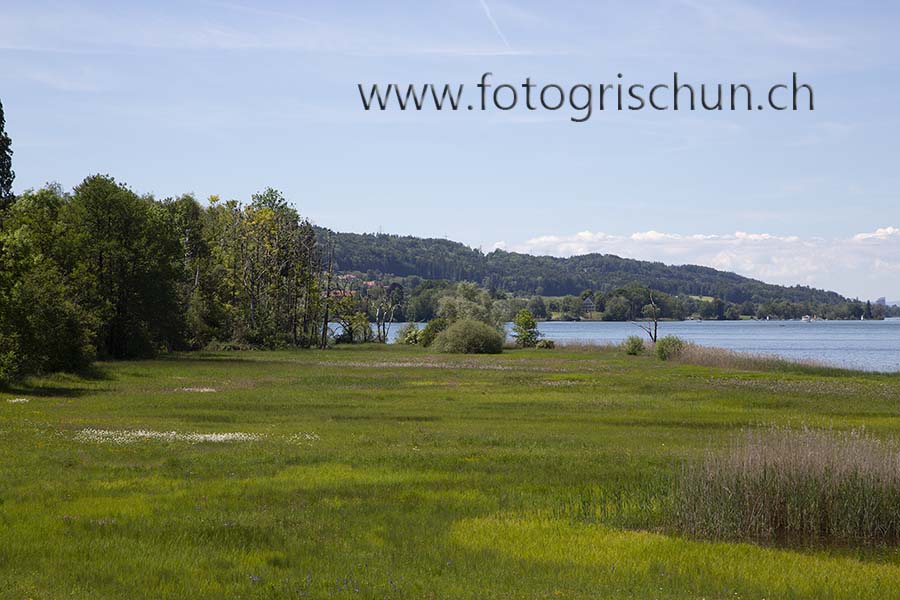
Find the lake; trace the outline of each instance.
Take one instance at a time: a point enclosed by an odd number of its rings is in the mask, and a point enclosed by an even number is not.
[[[900,371],[900,319],[889,319],[882,321],[691,321],[659,323],[659,336],[674,335],[698,344],[751,353],[777,355],[789,359],[809,359],[849,368],[877,371]],[[630,335],[646,335],[632,323],[614,322],[540,322],[538,328],[545,338],[561,343],[573,343],[616,344]],[[391,342],[402,325],[394,323],[391,328]]]

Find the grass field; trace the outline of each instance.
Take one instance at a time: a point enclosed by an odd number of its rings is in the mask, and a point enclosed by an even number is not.
[[[877,436],[896,435],[900,421],[900,377],[799,367],[767,372],[667,363],[605,349],[510,351],[498,356],[442,356],[414,348],[366,347],[327,351],[192,354],[151,361],[100,364],[92,377],[53,376],[0,392],[0,598],[900,598],[900,553],[897,548],[783,547],[687,539],[663,528],[654,511],[680,465],[725,442],[738,429],[763,425],[864,428]]]

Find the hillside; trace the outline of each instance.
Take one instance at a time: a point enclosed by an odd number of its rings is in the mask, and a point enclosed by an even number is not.
[[[661,263],[623,258],[614,255],[590,254],[566,258],[530,255],[497,250],[486,254],[463,244],[443,239],[433,239],[383,234],[338,233],[320,228],[316,231],[323,242],[329,239],[334,242],[336,269],[343,271],[357,271],[455,281],[465,280],[523,295],[540,294],[550,296],[577,294],[586,289],[607,292],[635,281],[667,293],[717,297],[732,303],[782,301],[836,304],[847,300],[837,293],[801,286],[782,286],[769,284],[732,273],[695,265],[672,266]]]

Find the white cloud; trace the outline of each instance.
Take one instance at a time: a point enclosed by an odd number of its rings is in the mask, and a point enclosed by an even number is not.
[[[652,230],[623,235],[584,231],[569,235],[546,235],[535,237],[519,244],[507,244],[508,249],[513,251],[564,256],[591,253],[605,253],[672,264],[697,264],[734,272],[769,282],[787,285],[801,284],[835,290],[847,295],[873,298],[884,295],[900,296],[900,228],[884,227],[871,232],[863,232],[847,238],[829,239],[739,231],[729,234],[679,234]]]
[[[862,241],[874,239],[881,240],[887,240],[892,237],[896,237],[900,238],[900,229],[894,227],[878,228],[875,232],[867,233],[862,233],[855,235],[853,239],[857,241]]]

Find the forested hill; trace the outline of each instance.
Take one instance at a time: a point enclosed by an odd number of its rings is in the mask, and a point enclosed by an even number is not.
[[[604,292],[635,282],[672,294],[712,296],[736,303],[748,301],[763,302],[781,300],[834,304],[847,301],[837,293],[800,286],[788,287],[768,284],[732,273],[695,265],[671,266],[661,263],[622,258],[612,255],[590,254],[566,258],[528,255],[497,250],[487,254],[454,241],[382,234],[335,233],[318,227],[317,232],[322,242],[333,241],[335,249],[335,268],[341,271],[354,271],[457,281],[469,281],[523,295],[539,294],[550,296],[577,294],[587,289]]]

